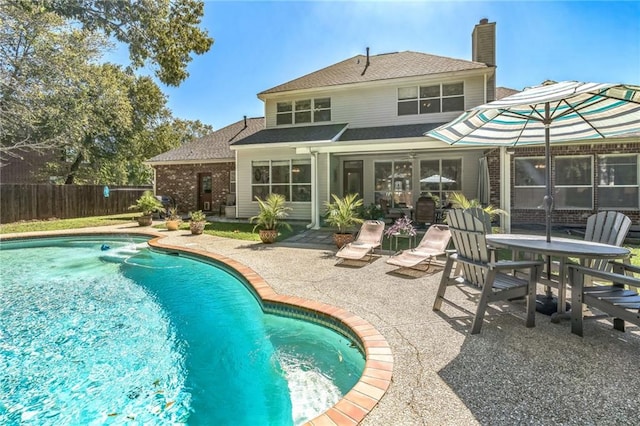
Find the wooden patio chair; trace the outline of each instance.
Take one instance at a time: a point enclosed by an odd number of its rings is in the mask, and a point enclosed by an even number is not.
[[[576,265],[569,265],[569,277],[572,288],[572,300],[573,308],[571,312],[571,332],[583,337],[583,327],[584,315],[583,304],[597,309],[613,317],[613,325],[614,329],[624,332],[625,328],[625,320],[640,327],[640,267],[620,262],[610,262],[613,272]],[[585,279],[585,277],[596,278],[599,282],[603,280],[608,281],[612,285],[588,285],[592,280]]]
[[[624,242],[629,231],[632,222],[631,219],[622,213],[614,211],[603,211],[592,215],[588,218],[584,240],[589,241],[603,243],[620,247]],[[611,271],[611,266],[606,259],[588,261],[587,266],[596,269],[605,271]]]
[[[591,215],[587,220],[587,222],[584,240],[588,241],[613,245],[621,247],[629,231],[632,222],[631,219],[622,213],[614,211],[604,211]],[[559,292],[565,293],[565,289],[563,284],[564,280],[559,279],[559,274],[562,273],[566,276],[568,276],[567,266],[563,260],[559,262],[555,261],[551,263],[551,276],[555,279],[549,283],[553,287],[557,287]],[[593,269],[611,272],[611,265],[607,259],[586,259],[582,261],[582,265]],[[588,275],[586,279],[591,280],[594,276]],[[559,283],[556,285],[552,285],[555,281]]]
[[[485,224],[479,219],[468,212],[458,209],[454,209],[449,214],[448,219],[449,227],[457,253],[449,256],[446,263],[433,307],[433,311],[440,311],[443,302],[454,304],[445,299],[445,292],[449,286],[463,284],[479,289],[481,292],[470,334],[476,334],[480,332],[485,312],[489,303],[501,300],[508,300],[522,297],[526,297],[526,327],[533,327],[535,323],[535,300],[536,282],[542,267],[542,261],[492,261],[491,249],[487,247]],[[519,278],[509,274],[508,271],[518,270],[529,269],[528,279]],[[455,261],[461,265],[462,272],[460,276],[452,272]]]

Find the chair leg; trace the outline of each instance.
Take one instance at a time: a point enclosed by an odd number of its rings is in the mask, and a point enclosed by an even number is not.
[[[480,332],[482,325],[486,309],[487,309],[489,297],[493,291],[493,285],[495,278],[496,274],[496,270],[489,270],[486,277],[478,304],[476,314],[474,318],[471,330],[471,334],[477,334]]]
[[[447,259],[442,275],[441,279],[434,302],[433,311],[440,311],[445,292],[450,280],[450,276],[454,261],[454,257],[450,256]]]
[[[540,268],[535,266],[530,272],[529,284],[527,288],[526,307],[526,327],[535,327],[535,318],[536,296],[536,292],[537,280],[541,273]]]

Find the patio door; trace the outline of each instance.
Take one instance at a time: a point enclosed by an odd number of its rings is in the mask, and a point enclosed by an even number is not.
[[[209,173],[198,173],[198,209],[206,211],[212,210],[212,175]]]
[[[363,160],[352,160],[350,161],[344,161],[343,166],[343,195],[357,193],[360,199],[364,197],[363,190]]]

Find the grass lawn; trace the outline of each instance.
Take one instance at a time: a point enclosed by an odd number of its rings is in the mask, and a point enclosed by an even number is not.
[[[119,215],[103,216],[69,219],[61,219],[34,221],[26,221],[0,225],[0,234],[29,232],[38,231],[50,231],[104,226],[133,223],[137,214],[128,213]],[[235,223],[227,222],[207,222],[204,233],[211,235],[249,241],[260,241],[258,233],[253,231],[254,225],[246,222]],[[281,227],[278,239],[280,241],[304,229],[304,226],[293,226],[292,232]],[[186,220],[180,227],[181,230],[189,230],[189,224]],[[165,229],[165,226],[163,224],[153,226],[157,229]]]

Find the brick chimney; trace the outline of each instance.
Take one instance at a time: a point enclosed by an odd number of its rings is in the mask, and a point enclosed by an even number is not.
[[[496,26],[495,22],[490,23],[487,18],[483,18],[476,24],[472,33],[472,61],[484,63],[490,66],[496,66],[496,45],[495,30]],[[494,74],[487,82],[487,102],[495,100],[495,89],[496,83]]]

